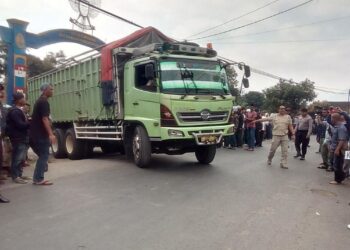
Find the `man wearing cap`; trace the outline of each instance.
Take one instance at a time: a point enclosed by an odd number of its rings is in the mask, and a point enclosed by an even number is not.
[[[294,132],[292,124],[292,120],[290,116],[286,112],[286,108],[283,106],[279,106],[279,113],[275,115],[269,116],[271,117],[260,119],[253,122],[259,122],[269,121],[273,123],[273,127],[272,136],[273,134],[272,142],[270,150],[268,157],[268,163],[269,167],[272,163],[272,160],[278,147],[281,146],[282,155],[281,159],[280,168],[288,169],[287,165],[288,149],[288,131],[292,132],[292,137],[294,140]]]
[[[49,149],[51,144],[55,142],[55,137],[51,128],[51,123],[49,118],[50,114],[50,106],[48,100],[53,94],[53,87],[50,83],[45,83],[41,85],[40,90],[42,93],[34,105],[31,123],[30,130],[30,145],[34,151],[39,157],[37,161],[33,177],[33,184],[38,185],[52,185],[53,183],[44,179],[44,173],[47,168],[48,161],[49,155]]]
[[[22,164],[25,159],[29,141],[28,134],[29,124],[23,111],[22,112],[22,107],[25,105],[26,101],[23,93],[15,93],[13,96],[14,103],[14,107],[9,110],[6,121],[7,134],[9,137],[11,142],[12,148],[11,171],[11,175],[14,182],[20,184],[26,184],[30,178],[22,175]]]

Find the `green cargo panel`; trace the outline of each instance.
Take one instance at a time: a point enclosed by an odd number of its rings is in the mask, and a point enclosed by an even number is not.
[[[40,95],[40,88],[41,84],[46,82],[54,84],[54,95],[50,100],[51,112],[52,118],[54,122],[68,122],[80,120],[105,120],[113,114],[112,108],[106,109],[102,104],[102,92],[100,86],[100,57],[94,57],[83,61],[74,65],[64,68],[60,68],[49,73],[45,73],[36,77],[29,79],[28,86],[28,94],[29,102],[33,105],[35,101]]]

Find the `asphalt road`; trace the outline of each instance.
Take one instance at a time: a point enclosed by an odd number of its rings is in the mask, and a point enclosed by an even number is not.
[[[202,166],[196,163],[193,155],[173,156],[158,155],[154,157],[151,169],[139,169],[119,155],[107,156],[98,154],[92,159],[78,161],[58,160],[51,164],[47,176],[55,182],[53,186],[42,187],[9,183],[2,187],[1,192],[12,200],[10,204],[0,204],[0,250],[53,250],[148,249],[152,250],[183,249],[197,250],[236,249],[318,249],[350,249],[350,230],[346,228],[350,221],[350,180],[345,181],[347,185],[333,186],[327,183],[332,179],[332,175],[316,168],[321,158],[315,153],[316,145],[312,146],[305,162],[289,158],[289,170],[279,168],[279,152],[271,167],[266,166],[266,158],[269,142],[265,142],[265,146],[253,152],[237,150],[220,149],[212,166]],[[31,172],[33,168],[27,168],[25,172]]]

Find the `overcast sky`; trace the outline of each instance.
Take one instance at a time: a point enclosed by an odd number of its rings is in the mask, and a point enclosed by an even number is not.
[[[350,87],[349,77],[350,55],[350,0],[315,0],[310,3],[287,13],[275,17],[260,23],[218,36],[196,41],[204,46],[210,41],[221,56],[244,62],[251,66],[285,78],[300,81],[308,78],[315,82],[317,86],[339,92],[347,92]],[[172,1],[156,0],[102,0],[102,8],[133,21],[143,26],[154,26],[167,35],[178,40],[187,38],[196,33],[240,16],[255,9],[267,4],[274,0],[190,0],[176,0]],[[7,26],[6,18],[16,18],[30,22],[28,32],[39,33],[50,29],[65,28],[72,28],[69,18],[78,16],[71,8],[68,0],[58,0],[54,1],[44,0],[0,0],[0,25]],[[100,13],[92,22],[96,28],[95,35],[106,42],[116,40],[133,32],[138,28]],[[274,14],[306,1],[307,0],[279,0],[265,8],[220,27],[197,36],[203,36],[237,27]],[[42,57],[48,52],[62,49],[68,57],[88,49],[83,46],[70,43],[61,43],[44,47],[37,50],[30,48],[29,53]],[[251,78],[251,85],[250,90],[260,91],[276,84],[276,80],[253,74]],[[347,101],[347,94],[335,94],[318,91],[318,100]],[[318,22],[331,19],[336,19],[331,21],[295,28],[284,28]],[[280,31],[266,32],[276,29]]]

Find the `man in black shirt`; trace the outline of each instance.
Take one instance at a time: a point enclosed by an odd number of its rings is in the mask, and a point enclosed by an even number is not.
[[[33,179],[33,184],[40,185],[52,185],[53,183],[44,179],[44,173],[47,168],[48,161],[49,155],[49,149],[51,144],[55,142],[56,139],[51,128],[51,125],[49,117],[50,115],[50,106],[48,102],[48,98],[52,97],[53,93],[53,86],[47,83],[43,83],[40,88],[42,95],[39,97],[34,106],[30,130],[30,144],[33,150],[39,157],[36,163]]]
[[[29,124],[26,118],[22,109],[26,102],[24,95],[21,93],[15,93],[13,97],[15,105],[9,111],[7,115],[6,122],[6,130],[11,142],[12,146],[11,172],[12,179],[15,183],[26,184],[29,177],[22,176],[22,164],[25,159],[28,146],[28,134]]]

